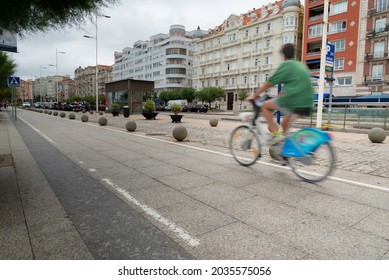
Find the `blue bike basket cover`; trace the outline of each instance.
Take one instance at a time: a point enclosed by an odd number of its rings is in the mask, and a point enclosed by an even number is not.
[[[296,157],[302,157],[306,154],[315,151],[316,148],[322,144],[327,142],[331,140],[331,138],[329,134],[318,129],[314,128],[304,128],[294,133],[289,137],[286,140],[283,147],[282,154],[283,156]]]

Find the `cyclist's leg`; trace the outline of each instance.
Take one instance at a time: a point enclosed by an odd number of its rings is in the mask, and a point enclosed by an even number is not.
[[[298,115],[293,113],[289,113],[288,115],[284,116],[282,121],[281,124],[282,132],[286,133],[285,134],[285,135],[288,134],[288,130],[293,123],[298,117]]]
[[[278,124],[274,121],[273,116],[273,114],[272,114],[274,110],[277,110],[277,106],[278,107],[275,102],[275,97],[264,102],[262,106],[262,111],[263,115],[267,122],[269,131],[272,133],[277,132],[279,128]]]

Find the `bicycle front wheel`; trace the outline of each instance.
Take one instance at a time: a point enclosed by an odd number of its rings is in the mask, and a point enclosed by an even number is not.
[[[258,134],[253,131],[248,125],[243,125],[236,128],[232,131],[230,139],[229,144],[230,151],[235,160],[240,164],[244,166],[249,166],[255,163],[258,158],[260,157],[261,153],[261,143]]]
[[[323,180],[329,176],[333,170],[335,166],[335,154],[332,145],[328,142],[322,144],[313,152],[303,157],[288,157],[288,163],[294,173],[299,177],[305,181],[310,182],[318,182]]]

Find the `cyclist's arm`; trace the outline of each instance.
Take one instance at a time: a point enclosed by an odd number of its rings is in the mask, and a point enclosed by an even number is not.
[[[260,95],[260,94],[264,92],[268,89],[272,87],[273,85],[268,82],[265,82],[260,88],[255,91],[252,95],[247,97],[246,100],[250,100],[257,99]]]

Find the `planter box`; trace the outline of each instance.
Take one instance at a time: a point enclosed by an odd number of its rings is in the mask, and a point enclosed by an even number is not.
[[[144,111],[143,113],[142,111],[142,115],[148,120],[155,119],[158,114],[158,112],[148,112]]]
[[[180,123],[183,116],[184,115],[170,115],[171,118],[173,123]]]

